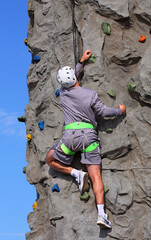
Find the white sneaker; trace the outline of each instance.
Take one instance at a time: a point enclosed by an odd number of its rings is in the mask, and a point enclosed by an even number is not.
[[[88,173],[81,171],[80,170],[78,182],[79,186],[79,190],[81,194],[81,196],[84,192],[89,190],[88,177]]]
[[[103,226],[107,228],[111,228],[112,226],[111,227],[111,223],[107,218],[107,214],[103,215],[105,216],[99,215],[98,216],[97,225],[99,225]]]

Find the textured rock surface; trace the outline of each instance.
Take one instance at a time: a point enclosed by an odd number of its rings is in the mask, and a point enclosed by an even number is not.
[[[34,55],[39,55],[41,60],[36,64],[31,63],[27,77],[27,82],[29,93],[29,103],[26,107],[26,129],[32,136],[31,142],[27,143],[27,159],[26,176],[28,181],[34,185],[40,196],[37,209],[28,215],[28,221],[31,231],[26,234],[26,240],[48,240],[52,239],[63,240],[86,240],[109,239],[150,240],[151,232],[151,186],[151,147],[151,69],[150,65],[151,53],[151,37],[150,33],[151,15],[151,5],[150,0],[141,1],[123,0],[106,1],[86,0],[76,0],[74,10],[76,44],[74,49],[73,39],[72,10],[70,0],[29,0],[28,4],[29,22],[27,41],[28,50]],[[56,73],[60,66],[69,65],[75,67],[74,59],[78,59],[88,47],[97,56],[95,63],[87,64],[84,69],[84,75],[81,81],[82,86],[96,90],[104,103],[109,106],[116,107],[119,103],[127,105],[127,113],[125,118],[99,119],[99,136],[101,140],[102,172],[104,184],[110,189],[105,196],[106,209],[113,226],[112,230],[101,229],[96,225],[97,213],[92,188],[89,189],[91,197],[88,202],[81,201],[76,184],[72,177],[52,171],[46,164],[46,155],[52,145],[61,138],[64,122],[59,100],[54,94],[59,87],[56,78]],[[111,35],[107,36],[102,32],[101,25],[104,20],[111,25]],[[129,82],[134,82],[136,86],[135,92],[129,92],[127,86]],[[61,191],[52,193],[51,188],[57,182]],[[79,168],[84,168],[79,162],[78,153],[73,164]],[[112,99],[107,93],[112,88],[116,93],[116,98]],[[138,42],[140,35],[146,35],[146,43]],[[38,121],[45,121],[43,132],[38,126]],[[106,133],[106,128],[113,128],[113,133]]]

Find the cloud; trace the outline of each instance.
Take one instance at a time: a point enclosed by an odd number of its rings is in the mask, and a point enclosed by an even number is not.
[[[25,236],[25,233],[0,233],[0,236]]]
[[[0,133],[6,135],[11,136],[15,135],[17,136],[21,136],[25,137],[25,125],[24,127],[22,122],[22,124],[18,122],[17,117],[22,115],[18,112],[10,112],[10,113],[5,111],[2,109],[0,109]]]

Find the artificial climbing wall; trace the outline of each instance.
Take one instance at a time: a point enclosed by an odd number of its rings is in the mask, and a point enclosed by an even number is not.
[[[151,152],[150,148],[151,138],[151,38],[151,0],[116,0],[112,1],[94,0],[28,0],[29,25],[27,39],[27,46],[32,56],[39,55],[40,61],[32,62],[28,71],[27,82],[29,94],[29,103],[26,107],[26,124],[27,134],[31,134],[32,138],[27,144],[27,157],[26,176],[28,181],[34,185],[40,196],[37,202],[37,208],[27,216],[28,222],[31,231],[26,234],[26,240],[72,240],[90,240],[109,239],[149,240],[151,235],[151,213],[150,209],[151,203]],[[93,193],[90,186],[90,199],[86,203],[80,200],[76,183],[72,177],[52,171],[46,164],[46,155],[50,147],[61,138],[64,122],[59,100],[54,94],[59,87],[56,80],[56,72],[61,66],[68,65],[74,68],[76,62],[81,56],[83,51],[89,48],[96,56],[95,63],[86,64],[84,68],[84,75],[80,82],[82,86],[96,90],[102,100],[107,106],[115,107],[119,104],[126,104],[127,112],[125,117],[109,119],[99,119],[99,136],[101,140],[102,172],[104,184],[109,190],[105,195],[105,202],[106,210],[112,223],[112,230],[101,229],[96,225],[97,215]],[[105,21],[111,25],[111,35],[105,35],[100,25]],[[77,155],[73,164],[80,168],[85,168],[79,164],[79,155]],[[52,192],[52,186],[57,183],[61,192]],[[40,129],[38,125],[39,121],[44,121],[44,130]],[[114,98],[108,94],[108,90],[114,90]],[[145,41],[139,42],[141,35],[146,37]],[[132,84],[128,89],[128,83]]]

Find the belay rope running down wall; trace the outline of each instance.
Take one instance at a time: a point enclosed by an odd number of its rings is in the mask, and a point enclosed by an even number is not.
[[[74,60],[75,68],[76,70],[76,65],[78,61],[78,58],[76,48],[77,45],[76,32],[77,29],[75,21],[75,4],[74,0],[71,0],[71,4],[72,18],[72,24],[73,38],[73,44],[74,56]]]

